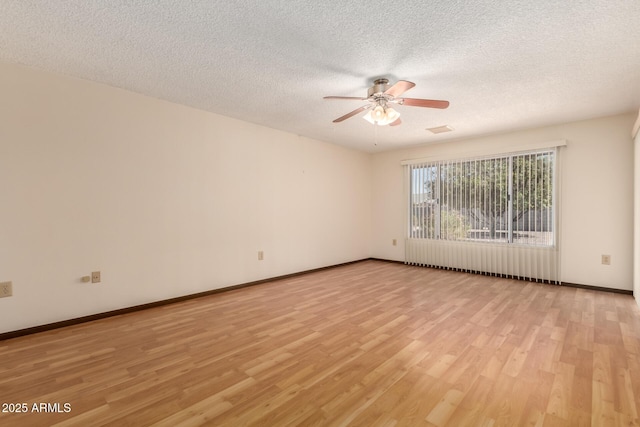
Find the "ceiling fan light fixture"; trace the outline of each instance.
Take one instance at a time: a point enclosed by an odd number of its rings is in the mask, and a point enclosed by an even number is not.
[[[373,110],[372,113],[372,118],[377,122],[384,120],[386,117],[386,113],[385,109],[381,105],[377,105]]]
[[[376,125],[386,125],[387,123],[385,110],[380,106],[367,112],[363,117],[366,120],[372,124]]]
[[[363,117],[363,118],[372,124],[376,125],[376,121],[373,119],[372,112],[370,109]]]
[[[386,109],[386,117],[389,123],[391,123],[398,119],[400,115],[396,110],[390,107]]]
[[[401,116],[395,109],[389,107],[385,108],[379,105],[378,106],[366,113],[363,118],[372,124],[382,126],[384,126],[394,122]]]

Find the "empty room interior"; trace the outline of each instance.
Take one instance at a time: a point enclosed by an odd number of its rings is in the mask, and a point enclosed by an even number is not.
[[[203,425],[240,426],[640,426],[640,132],[640,2],[510,2],[290,2],[75,2],[2,0],[0,10],[0,426]]]

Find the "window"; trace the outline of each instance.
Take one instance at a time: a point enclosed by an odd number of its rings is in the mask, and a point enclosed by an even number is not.
[[[458,241],[487,242],[544,247],[555,246],[554,219],[555,193],[554,184],[556,149],[480,158],[422,163],[409,166],[410,182],[410,202],[409,237],[415,239],[452,240]]]

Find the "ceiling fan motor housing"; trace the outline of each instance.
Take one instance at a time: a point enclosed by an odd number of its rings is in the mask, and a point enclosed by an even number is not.
[[[374,85],[368,89],[368,97],[371,97],[376,94],[381,94],[383,93],[389,88],[388,79],[378,79],[374,81]]]

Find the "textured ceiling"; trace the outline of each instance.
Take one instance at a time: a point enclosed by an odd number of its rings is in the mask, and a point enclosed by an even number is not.
[[[264,0],[260,1],[94,0],[0,0],[0,61],[23,64],[94,81],[310,137],[370,152],[627,112],[640,108],[640,0],[507,1],[419,0],[398,1]],[[363,96],[376,77],[414,81],[417,85],[405,96],[449,100],[452,105],[446,110],[399,106],[403,124],[396,127],[375,127],[357,116],[336,125],[332,120],[366,103],[322,100],[325,95]],[[434,136],[424,129],[442,125],[454,127],[454,132]]]

